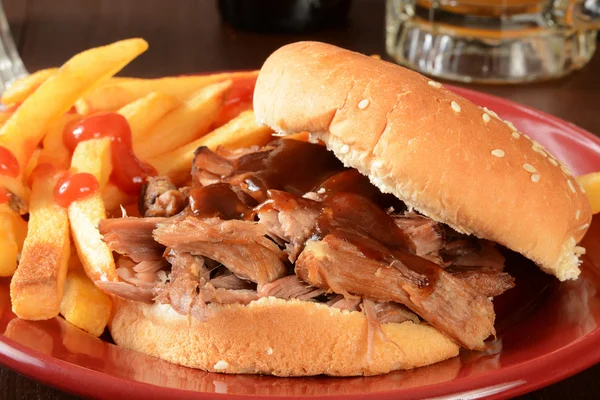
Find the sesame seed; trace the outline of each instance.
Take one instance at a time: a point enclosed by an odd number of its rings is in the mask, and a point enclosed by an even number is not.
[[[428,80],[428,84],[433,87],[438,89],[442,87],[442,84],[438,82],[430,80],[429,82]]]
[[[574,186],[571,180],[567,179],[567,181],[569,188],[572,191],[570,192],[576,193],[575,187]]]
[[[228,364],[227,362],[223,360],[220,360],[212,367],[216,370],[223,370],[227,369],[229,365]]]
[[[535,174],[531,175],[531,181],[535,183],[539,182],[540,178],[540,175],[538,174]]]
[[[350,150],[349,145],[345,144],[340,148],[340,151],[339,149],[340,154],[347,154],[349,151]]]
[[[578,230],[583,230],[589,227],[589,223],[587,223],[583,225],[578,228]]]
[[[486,124],[491,120],[489,115],[486,113],[485,112],[482,116],[484,123],[486,123]]]
[[[575,218],[577,221],[580,217],[580,211],[581,210],[577,209],[575,214]]]
[[[375,273],[375,276],[379,278],[382,275],[381,272],[382,269],[380,268],[379,267]]]
[[[530,164],[526,163],[524,165],[523,163],[523,168],[528,172],[533,173],[537,172],[536,168]]]
[[[452,109],[456,112],[458,113],[461,112],[461,108],[459,104],[454,101],[452,101],[451,104]]]
[[[579,246],[575,246],[573,250],[573,253],[574,251],[575,255],[580,256],[584,254],[586,254],[586,249],[583,247]]]
[[[570,171],[567,166],[561,163],[560,167],[563,172],[565,175],[570,176],[572,175]]]
[[[318,189],[317,193],[319,194],[323,194],[327,191],[326,190],[325,188],[322,188]]]
[[[369,100],[367,99],[362,99],[358,104],[358,108],[361,109],[365,109],[369,104]]]
[[[381,160],[377,160],[372,163],[372,168],[377,169],[379,169],[383,167],[383,162]]]
[[[520,136],[519,132],[515,131],[514,132],[513,130],[512,135],[515,139],[518,139]]]
[[[579,180],[576,180],[577,183],[582,193],[586,193],[584,186]]]
[[[513,131],[517,131],[516,127],[509,121],[506,120],[504,121],[507,126]]]
[[[267,355],[271,355],[273,354],[273,350],[270,346],[266,351]]]
[[[494,149],[496,150],[491,151],[491,154],[499,158],[504,157],[505,153],[503,150],[499,149]]]
[[[498,116],[494,111],[490,110],[486,107],[484,107],[484,111],[493,117],[498,118]]]
[[[551,164],[555,166],[558,166],[558,164],[557,160],[552,157],[549,157],[548,159]]]

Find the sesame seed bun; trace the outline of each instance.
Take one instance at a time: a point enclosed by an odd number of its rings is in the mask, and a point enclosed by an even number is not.
[[[206,322],[177,314],[169,305],[153,304],[115,299],[114,313],[109,326],[113,339],[118,345],[185,366],[221,373],[257,373],[281,376],[305,376],[323,374],[338,376],[373,375],[401,369],[409,369],[434,363],[457,355],[460,346],[426,323],[416,324],[411,322],[382,324],[388,341],[384,341],[375,333],[371,360],[367,355],[367,319],[362,312],[343,311],[319,303],[294,300],[289,301],[270,297],[260,299],[247,305],[208,305],[211,315]]]
[[[579,256],[584,250],[576,245],[583,237],[591,220],[591,208],[582,188],[567,169],[540,145],[515,128],[510,122],[500,120],[494,112],[481,108],[424,76],[396,65],[322,43],[300,42],[282,47],[269,57],[260,71],[254,95],[254,107],[257,120],[283,135],[306,131],[325,142],[341,161],[365,175],[383,192],[393,194],[418,211],[461,232],[494,241],[524,255],[561,280],[574,279],[579,275]]]

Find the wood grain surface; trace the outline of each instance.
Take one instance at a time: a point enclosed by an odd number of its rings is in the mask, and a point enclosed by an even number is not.
[[[137,36],[145,38],[150,44],[150,50],[123,71],[122,75],[145,77],[155,77],[218,70],[256,69],[271,52],[283,44],[299,40],[320,40],[369,54],[384,54],[384,1],[354,0],[346,27],[302,35],[267,35],[237,31],[221,23],[214,0],[4,0],[4,7],[19,50],[29,71],[59,65],[75,53],[88,48],[124,38]],[[589,65],[568,77],[550,82],[516,86],[462,85],[531,106],[569,121],[600,136],[600,53],[597,53]],[[521,399],[597,399],[600,395],[600,364],[565,380],[521,397]],[[71,399],[75,397],[38,383],[0,366],[0,399]]]

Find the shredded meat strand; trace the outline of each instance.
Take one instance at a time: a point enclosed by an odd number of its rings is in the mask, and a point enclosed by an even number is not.
[[[267,297],[271,296],[284,299],[310,300],[315,298],[324,294],[324,290],[311,286],[301,280],[295,275],[289,275],[273,282],[262,285],[258,291],[259,297]]]
[[[156,241],[172,249],[210,258],[224,265],[240,278],[258,283],[260,285],[273,281],[286,275],[287,270],[282,260],[286,257],[276,244],[265,237],[266,231],[263,226],[253,222],[236,220],[225,221],[215,218],[201,220],[194,217],[188,217],[174,224],[168,223],[161,224],[153,233]]]
[[[434,264],[430,263],[438,276],[436,280],[425,287],[416,284],[414,280],[406,277],[399,269],[364,257],[354,246],[330,235],[320,242],[308,242],[296,263],[296,274],[304,281],[314,286],[340,294],[348,293],[384,302],[391,301],[403,304],[427,321],[459,342],[465,347],[472,349],[481,349],[485,347],[483,341],[489,336],[495,334],[493,323],[495,315],[492,304],[486,297],[476,292],[466,283],[444,271]],[[387,282],[382,286],[380,282]]]
[[[152,232],[159,224],[168,220],[164,218],[141,218],[128,217],[124,218],[116,218],[101,220],[98,228],[108,246],[111,250],[123,255],[130,257],[133,261],[137,262],[162,259],[165,247],[153,239]]]

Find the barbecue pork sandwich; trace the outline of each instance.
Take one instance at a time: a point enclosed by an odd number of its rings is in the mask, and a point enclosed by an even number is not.
[[[150,178],[139,203],[143,218],[118,218],[102,221],[99,229],[118,258],[120,282],[98,282],[99,286],[117,296],[110,330],[117,344],[186,366],[225,373],[257,373],[291,376],[323,374],[341,376],[377,374],[431,364],[457,355],[460,348],[480,350],[486,348],[485,340],[495,336],[493,298],[514,286],[514,279],[504,271],[504,251],[517,251],[560,280],[576,279],[582,248],[577,246],[592,218],[589,204],[572,174],[545,149],[491,111],[475,105],[425,77],[401,67],[321,43],[300,42],[283,47],[270,56],[260,71],[254,95],[254,108],[258,121],[271,127],[280,136],[308,131],[311,141],[280,138],[263,147],[237,150],[198,148],[193,163],[191,185],[178,189],[165,177]]]

